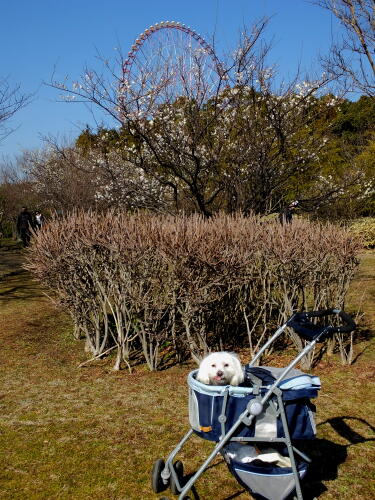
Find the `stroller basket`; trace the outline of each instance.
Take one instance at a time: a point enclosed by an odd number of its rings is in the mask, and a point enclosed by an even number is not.
[[[229,459],[228,467],[233,475],[242,486],[250,490],[256,498],[263,498],[275,500],[285,500],[295,488],[296,484],[294,473],[292,467],[264,467],[248,464],[239,463],[233,460]],[[303,479],[307,471],[308,464],[300,459],[297,464],[297,468],[300,479]]]
[[[211,386],[203,384],[196,380],[197,369],[189,374],[188,378],[189,394],[189,419],[191,427],[200,437],[212,441],[218,442],[234,424],[249,404],[259,400],[267,391],[271,385],[253,385],[253,387]],[[317,397],[320,386],[320,379],[306,374],[294,369],[287,379],[283,380],[279,386],[284,407],[292,439],[314,439],[316,432],[314,420],[315,407],[309,399]],[[264,406],[260,414],[256,416],[250,427],[244,424],[239,427],[234,437],[268,438],[284,438],[285,434],[279,408],[281,404],[275,394]],[[268,367],[263,369],[266,377],[268,373],[275,379],[282,370],[277,368]],[[260,370],[257,368],[253,370],[259,375]]]

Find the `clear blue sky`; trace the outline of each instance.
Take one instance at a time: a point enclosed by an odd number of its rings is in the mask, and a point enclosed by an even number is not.
[[[86,124],[94,125],[95,121],[84,104],[58,102],[58,92],[42,84],[49,81],[55,69],[57,78],[62,78],[66,75],[78,79],[84,67],[95,67],[97,51],[110,58],[115,55],[114,48],[120,46],[125,54],[139,33],[152,24],[165,20],[175,20],[186,24],[210,41],[214,33],[219,52],[234,49],[239,32],[244,24],[250,25],[262,16],[273,16],[268,29],[268,36],[273,39],[272,61],[278,64],[282,75],[286,77],[295,71],[299,63],[307,70],[312,67],[319,53],[327,51],[331,41],[332,34],[337,28],[336,22],[329,13],[304,0],[105,0],[2,0],[0,12],[0,77],[8,76],[11,83],[20,83],[24,93],[36,93],[33,102],[13,117],[10,126],[18,128],[0,144],[0,157],[6,155],[11,158],[25,150],[42,147],[41,136],[51,135],[55,137],[74,139]]]

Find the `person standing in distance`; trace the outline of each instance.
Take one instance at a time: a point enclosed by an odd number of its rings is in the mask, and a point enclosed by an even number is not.
[[[23,247],[27,247],[30,242],[31,233],[30,231],[33,225],[32,215],[28,212],[27,207],[22,207],[21,211],[17,219],[17,230],[23,243]]]
[[[279,216],[279,220],[281,224],[290,224],[292,221],[295,211],[299,204],[298,200],[297,200],[290,203],[287,208],[280,212]]]
[[[41,228],[43,225],[45,220],[43,215],[42,214],[38,209],[35,213],[34,220],[34,225],[35,229],[41,229]]]

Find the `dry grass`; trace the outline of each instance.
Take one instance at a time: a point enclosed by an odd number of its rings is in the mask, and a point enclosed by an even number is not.
[[[102,361],[78,370],[77,365],[84,359],[82,344],[72,339],[70,322],[65,315],[55,309],[27,273],[19,270],[22,253],[12,252],[12,258],[8,257],[6,278],[0,284],[0,332],[1,338],[0,371],[0,446],[4,457],[0,473],[0,499],[153,500],[159,497],[151,492],[149,481],[151,467],[155,459],[165,457],[188,429],[186,376],[192,366],[175,367],[162,372],[149,373],[142,365],[132,373],[111,371],[112,361]],[[315,460],[306,482],[306,499],[315,495],[322,499],[369,500],[375,498],[374,474],[375,470],[373,385],[374,381],[374,342],[364,336],[363,340],[355,346],[357,360],[350,368],[340,366],[338,357],[324,358],[314,372],[321,377],[323,386],[318,401],[318,439],[311,446],[309,452]],[[250,497],[229,473],[219,459],[216,465],[208,470],[196,485],[200,499],[239,500]],[[366,312],[367,325],[373,333],[375,326],[375,252],[368,252],[363,257],[359,277],[351,288],[350,303],[352,308],[360,305]],[[183,451],[181,458],[188,472],[193,472],[211,447],[210,443],[195,438]],[[282,365],[288,357],[287,353],[273,361]],[[0,262],[5,254],[0,250]]]

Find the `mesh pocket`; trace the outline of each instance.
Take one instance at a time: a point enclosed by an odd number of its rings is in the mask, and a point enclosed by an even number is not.
[[[199,412],[198,401],[194,391],[191,389],[189,389],[189,420],[191,428],[196,431],[200,431]]]

